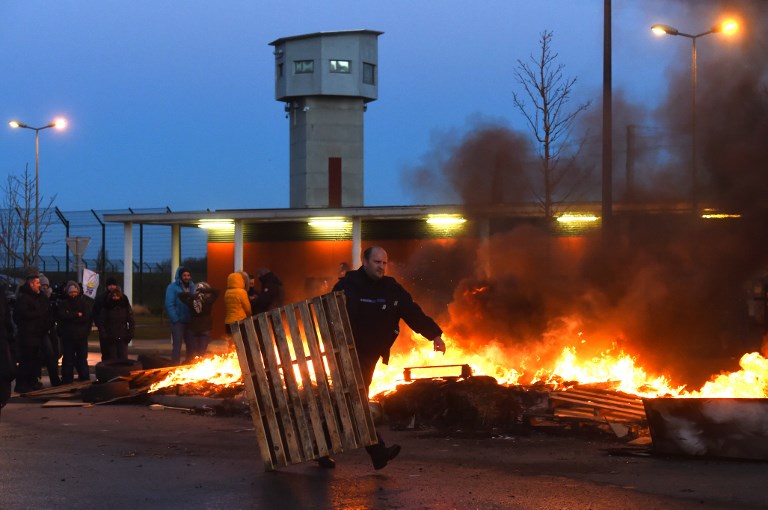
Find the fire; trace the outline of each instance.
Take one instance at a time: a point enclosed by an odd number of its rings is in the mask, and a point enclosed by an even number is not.
[[[593,356],[580,356],[576,347],[566,346],[553,361],[546,363],[542,356],[526,355],[515,357],[515,353],[495,342],[465,350],[453,339],[446,337],[447,351],[445,355],[432,351],[425,342],[414,335],[414,347],[406,352],[393,353],[387,365],[378,365],[370,391],[371,397],[395,390],[398,385],[406,383],[403,370],[408,367],[432,367],[470,365],[473,374],[492,376],[503,385],[526,385],[543,384],[555,389],[565,389],[574,384],[604,383],[614,390],[643,397],[716,398],[768,398],[768,360],[756,352],[744,354],[740,361],[741,370],[714,376],[697,391],[687,391],[684,385],[675,385],[666,375],[652,374],[638,364],[637,358],[613,347]],[[150,392],[177,385],[205,384],[228,387],[233,387],[241,383],[242,376],[236,353],[229,353],[202,359],[195,364],[172,370],[165,379],[152,385]],[[447,368],[442,372],[415,373],[414,378],[434,376],[458,376],[456,368]]]
[[[214,385],[229,387],[239,384],[242,379],[242,375],[236,352],[230,352],[225,354],[202,359],[193,365],[187,365],[171,371],[166,378],[150,387],[150,393],[164,388],[177,385],[196,384],[203,382]]]
[[[533,382],[542,381],[548,384],[559,386],[562,381],[576,381],[581,384],[608,382],[613,383],[615,390],[634,395],[652,397],[664,395],[678,395],[683,387],[673,387],[669,379],[665,376],[649,376],[642,367],[637,366],[635,358],[621,351],[615,354],[609,351],[604,352],[600,355],[586,360],[578,360],[575,347],[566,347],[562,352],[554,367],[550,370],[540,369],[534,377]]]
[[[768,398],[768,360],[756,352],[743,354],[739,362],[742,370],[730,373],[724,373],[714,377],[699,390],[686,396],[690,397],[723,398]]]
[[[661,374],[651,374],[639,364],[637,358],[614,347],[593,356],[579,356],[577,347],[571,346],[564,347],[557,358],[548,364],[539,356],[524,355],[517,358],[497,342],[467,350],[450,338],[446,338],[447,352],[444,356],[425,348],[423,339],[419,340],[414,336],[415,347],[409,351],[391,355],[388,365],[378,364],[369,395],[374,396],[394,390],[398,384],[404,384],[403,367],[469,364],[474,375],[487,375],[495,377],[500,384],[523,385],[544,384],[554,389],[564,389],[574,384],[604,383],[614,390],[643,397],[712,398],[768,398],[768,360],[756,352],[744,354],[740,361],[741,371],[713,376],[699,391],[687,391],[684,385],[674,384],[668,376]],[[530,366],[536,368],[531,374]]]

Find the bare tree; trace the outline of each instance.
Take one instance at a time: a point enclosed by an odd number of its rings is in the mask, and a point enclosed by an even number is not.
[[[0,246],[3,251],[4,260],[6,267],[27,266],[32,266],[36,264],[44,235],[51,222],[51,208],[55,198],[50,198],[46,206],[41,206],[42,200],[35,204],[35,180],[30,174],[27,164],[23,176],[9,175],[6,183],[2,188],[2,210],[0,214]],[[34,239],[36,210],[39,222],[37,232],[37,239]]]
[[[589,107],[590,102],[584,103],[569,111],[566,108],[571,98],[576,79],[563,77],[564,65],[557,63],[558,54],[553,52],[551,47],[553,36],[552,31],[543,31],[540,37],[540,54],[531,55],[528,62],[518,59],[514,74],[517,82],[522,85],[525,92],[523,96],[513,93],[514,105],[524,116],[537,142],[543,190],[533,190],[542,205],[546,217],[553,217],[555,206],[568,198],[576,187],[578,179],[573,178],[578,169],[575,164],[575,158],[582,144],[578,144],[577,148],[568,152],[569,141],[574,121],[578,114]],[[570,188],[565,190],[565,184],[569,184]]]

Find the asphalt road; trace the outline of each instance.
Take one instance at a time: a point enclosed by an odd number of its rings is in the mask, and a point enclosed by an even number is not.
[[[0,507],[5,510],[38,508],[83,509],[413,509],[424,510],[473,509],[715,509],[768,508],[768,498],[764,485],[766,463],[686,458],[666,458],[625,454],[625,443],[605,435],[534,431],[531,435],[488,438],[446,436],[426,431],[393,431],[380,428],[388,441],[402,444],[402,454],[383,470],[374,472],[363,449],[336,455],[337,468],[327,471],[310,462],[265,473],[249,416],[204,416],[168,409],[154,411],[143,405],[99,405],[91,407],[45,408],[39,403],[14,400],[3,410],[0,421],[0,464],[2,468]]]

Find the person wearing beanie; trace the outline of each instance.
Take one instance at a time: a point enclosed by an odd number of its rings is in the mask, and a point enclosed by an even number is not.
[[[103,303],[100,307],[98,315],[94,315],[94,320],[99,332],[102,361],[121,359],[128,359],[127,346],[133,338],[135,330],[135,323],[132,308],[129,301],[119,286],[113,285],[104,298]]]
[[[256,272],[260,283],[260,290],[250,299],[252,311],[254,315],[282,306],[284,298],[284,288],[281,280],[274,272],[267,268],[261,268]]]
[[[62,384],[71,384],[74,380],[74,373],[77,372],[78,381],[86,381],[90,379],[87,359],[88,355],[88,345],[87,340],[90,332],[92,320],[92,306],[82,294],[79,284],[73,281],[68,281],[64,287],[65,294],[58,305],[58,328],[63,350],[62,369]]]
[[[39,276],[40,284],[40,293],[48,304],[48,315],[49,321],[47,329],[41,345],[43,358],[43,362],[48,373],[50,384],[52,386],[57,386],[61,385],[59,373],[59,359],[61,355],[60,343],[56,329],[56,312],[57,302],[53,295],[53,290],[50,285],[50,281],[42,272]]]
[[[99,337],[100,351],[102,355],[102,361],[106,361],[105,353],[110,354],[113,348],[112,341],[104,335],[104,330],[103,325],[99,322],[103,316],[102,309],[108,302],[110,295],[118,285],[116,278],[112,277],[108,277],[105,282],[105,291],[95,297],[92,313],[95,324],[97,328]],[[121,293],[124,305],[131,306],[126,296]]]

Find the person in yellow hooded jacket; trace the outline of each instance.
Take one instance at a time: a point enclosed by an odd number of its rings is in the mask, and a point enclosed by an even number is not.
[[[225,315],[224,320],[226,328],[227,337],[231,334],[230,325],[235,322],[240,321],[252,315],[251,305],[248,296],[249,276],[244,272],[233,272],[227,276],[227,287],[224,295]]]

